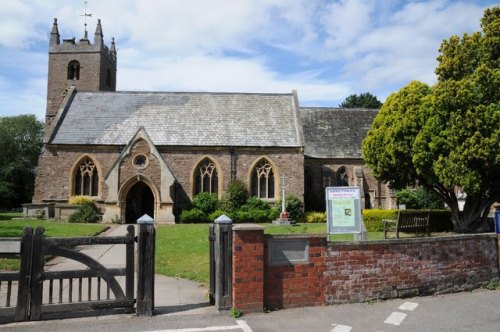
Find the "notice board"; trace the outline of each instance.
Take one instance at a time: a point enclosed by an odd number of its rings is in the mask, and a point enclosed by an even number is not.
[[[326,203],[327,225],[328,234],[340,234],[361,233],[361,226],[362,222],[361,209],[360,191],[359,187],[326,187]]]

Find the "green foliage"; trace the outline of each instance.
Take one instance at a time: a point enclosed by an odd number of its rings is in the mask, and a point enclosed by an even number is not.
[[[221,201],[221,208],[225,211],[231,212],[237,209],[243,205],[247,200],[248,196],[248,192],[244,183],[240,180],[234,180],[229,184],[228,188]]]
[[[212,222],[217,218],[224,214],[230,218],[231,219],[232,219],[232,215],[228,213],[221,209],[217,209],[217,210],[213,212],[208,216],[209,222]]]
[[[270,212],[269,210],[268,220],[271,221],[278,219],[280,215],[280,210],[277,208],[271,208]]]
[[[398,210],[366,209],[362,211],[363,219],[366,228],[368,232],[383,232],[383,219],[393,220],[397,220]],[[451,214],[449,210],[430,210],[430,228],[431,232],[447,232],[453,230],[453,225],[451,222]]]
[[[313,212],[306,212],[299,220],[299,222],[304,223],[325,223],[326,221],[326,213],[324,212],[317,212],[311,211]]]
[[[482,22],[483,33],[477,32],[471,35],[453,36],[441,44],[436,71],[438,82],[431,88],[422,83],[413,82],[387,98],[363,143],[363,157],[377,179],[388,182],[397,190],[417,182],[437,193],[451,209],[455,231],[466,232],[487,230],[488,226],[486,221],[491,205],[500,198],[500,125],[500,80],[499,42],[500,30],[500,6],[485,10]],[[454,192],[458,186],[468,194],[463,213],[459,214],[458,203]]]
[[[182,211],[180,217],[180,222],[183,223],[202,223],[209,222],[207,215],[201,210],[197,208],[193,208],[191,209]]]
[[[500,280],[498,279],[495,279],[491,280],[484,285],[483,288],[490,290],[500,290]]]
[[[381,108],[382,104],[377,98],[377,97],[368,92],[364,93],[358,94],[353,94],[349,95],[339,106],[343,108],[367,108],[376,109]]]
[[[370,209],[366,209],[362,211],[363,220],[366,228],[368,232],[379,232],[383,231],[383,219],[396,220],[397,218],[398,210],[392,210]]]
[[[94,223],[98,221],[99,217],[93,205],[89,204],[84,204],[79,206],[77,210],[72,214],[69,216],[68,221],[71,223]]]
[[[94,203],[93,199],[89,196],[82,195],[78,195],[70,198],[69,203],[71,205],[80,205],[87,204],[91,205]]]
[[[243,314],[243,312],[242,311],[238,309],[233,307],[234,308],[231,308],[230,312],[230,316],[234,318],[238,318],[242,316]]]
[[[35,172],[39,153],[42,146],[43,132],[43,124],[37,120],[34,115],[19,115],[21,116],[4,117],[0,117],[0,209],[9,209],[14,207],[18,207],[23,203],[30,202],[32,198],[34,188]]]
[[[219,200],[216,194],[205,192],[201,193],[200,193],[194,197],[193,202],[194,207],[200,210],[205,214],[210,214],[217,210],[219,206],[220,205]]]
[[[396,197],[399,204],[405,204],[407,209],[439,209],[443,208],[443,203],[440,197],[434,192],[428,189],[421,187],[412,190],[406,189],[400,190],[396,192]]]
[[[298,197],[297,197],[293,195],[288,195],[285,200],[285,208],[286,210],[289,214],[289,218],[292,220],[299,220],[303,214],[304,212],[303,208],[303,204]]]
[[[239,208],[234,211],[234,217],[233,222],[242,223],[247,223],[266,222],[270,221],[275,212],[271,207],[268,202],[261,200],[254,196],[252,196],[247,199],[246,203]]]

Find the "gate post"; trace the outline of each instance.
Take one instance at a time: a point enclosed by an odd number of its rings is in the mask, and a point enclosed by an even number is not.
[[[19,278],[17,302],[15,314],[15,320],[16,322],[28,320],[29,318],[30,297],[31,291],[31,266],[33,250],[33,227],[25,227],[21,241],[20,256],[20,265]]]
[[[155,266],[154,262],[155,258],[155,231],[153,219],[147,215],[140,217],[137,221],[139,225],[138,246],[138,270],[137,293],[137,315],[142,316],[152,316],[154,308],[154,298]]]
[[[210,225],[210,233],[209,238],[212,237],[210,244],[210,302],[219,310],[226,310],[231,309],[232,305],[231,291],[232,289],[232,220],[226,216],[223,215],[214,220],[214,225]]]
[[[33,252],[32,258],[31,279],[31,292],[30,315],[30,320],[41,320],[41,310],[43,290],[43,283],[42,274],[44,270],[44,253],[43,249],[44,233],[45,229],[42,227],[36,227],[34,236],[32,252]]]

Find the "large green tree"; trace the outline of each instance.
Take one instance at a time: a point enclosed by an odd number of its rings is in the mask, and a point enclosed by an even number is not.
[[[389,182],[394,188],[402,188],[408,185],[418,183],[436,192],[451,209],[453,223],[456,231],[461,232],[481,231],[487,228],[486,219],[492,204],[500,198],[500,6],[486,10],[481,21],[482,32],[477,32],[471,35],[466,34],[461,38],[454,36],[442,43],[436,71],[438,81],[432,88],[421,82],[412,82],[396,93],[389,96],[377,116],[363,143],[363,154],[366,162],[372,169],[378,179]],[[456,191],[459,186],[467,195],[463,213],[459,213]]]
[[[382,104],[377,98],[377,97],[368,92],[364,93],[358,94],[353,94],[349,95],[339,106],[343,108],[365,108],[376,109],[381,108]]]
[[[23,203],[30,202],[32,198],[34,185],[35,171],[43,137],[43,124],[36,119],[34,115],[21,115],[10,117],[0,117],[0,208],[6,209],[7,208],[19,207]]]

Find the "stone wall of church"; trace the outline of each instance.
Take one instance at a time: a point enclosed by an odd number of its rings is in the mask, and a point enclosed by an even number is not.
[[[89,156],[96,164],[99,174],[99,191],[98,200],[103,200],[107,195],[107,188],[103,179],[114,163],[119,155],[119,147],[74,147],[70,148],[54,147],[45,148],[39,157],[33,202],[37,203],[46,202],[67,202],[73,193],[73,180],[75,168],[80,160],[85,156]]]
[[[228,148],[199,148],[188,147],[184,148],[159,148],[159,152],[177,180],[179,186],[168,194],[177,203],[188,203],[193,198],[194,182],[193,175],[195,169],[204,158],[208,157],[216,164],[221,182],[219,193],[222,195],[232,179],[232,158],[234,158],[234,169],[236,178],[242,180],[250,191],[251,173],[253,168],[258,161],[265,158],[273,165],[275,176],[275,200],[281,199],[280,182],[280,176],[285,175],[287,179],[286,194],[293,194],[302,199],[304,191],[304,157],[299,149],[267,149],[235,148],[232,155]],[[93,160],[97,167],[99,174],[99,193],[96,199],[99,206],[107,199],[108,189],[104,181],[105,177],[119,157],[122,147],[75,147],[50,146],[45,148],[39,158],[33,203],[52,202],[66,203],[74,193],[73,185],[76,167],[83,157],[88,156]],[[159,190],[160,186],[160,172],[159,161],[155,157],[144,140],[140,140],[132,148],[130,155],[123,159],[120,165],[120,187],[129,179],[134,176],[140,174],[150,179]],[[133,159],[139,154],[145,154],[148,158],[148,166],[141,170],[132,165]]]
[[[162,156],[176,178],[186,199],[192,199],[194,192],[194,171],[197,166],[203,159],[208,158],[215,163],[219,171],[219,175],[223,190],[219,191],[220,197],[231,181],[232,177],[232,158],[234,158],[235,164],[235,178],[244,182],[250,191],[250,182],[251,172],[256,163],[263,158],[269,160],[275,169],[276,191],[276,199],[280,199],[279,177],[283,174],[288,178],[287,193],[293,194],[302,199],[304,187],[303,185],[304,159],[302,153],[297,149],[264,149],[234,148],[232,156],[229,148],[214,148],[210,149],[202,148],[179,149],[167,148],[159,150]]]
[[[304,162],[305,167],[306,179],[305,197],[306,207],[310,210],[323,210],[325,200],[324,196],[326,187],[340,185],[340,176],[344,168],[347,176],[347,182],[349,186],[362,186],[366,202],[365,208],[380,208],[382,209],[395,208],[395,199],[393,191],[389,189],[387,185],[376,180],[369,168],[365,166],[362,159],[320,159],[306,158]]]

